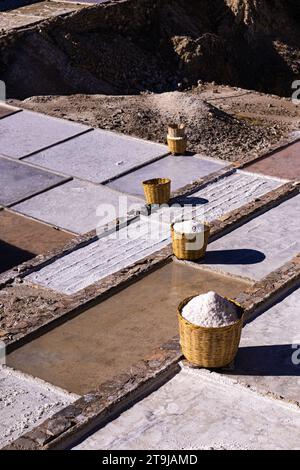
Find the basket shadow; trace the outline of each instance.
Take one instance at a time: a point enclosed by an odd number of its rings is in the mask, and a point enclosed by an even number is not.
[[[234,363],[234,369],[228,373],[231,375],[264,376],[300,376],[300,346],[296,346],[291,344],[281,344],[279,345],[269,345],[245,347],[240,347]]]
[[[175,199],[174,202],[179,205],[183,207],[184,206],[186,206],[187,210],[192,207],[196,207],[197,206],[206,204],[209,202],[208,199],[194,196],[192,194],[188,196],[182,196]]]
[[[198,262],[198,264],[204,263],[205,264],[223,264],[227,265],[242,264],[246,265],[260,263],[266,258],[265,254],[260,251],[251,249],[231,249],[229,250],[208,250],[206,254],[204,259]]]

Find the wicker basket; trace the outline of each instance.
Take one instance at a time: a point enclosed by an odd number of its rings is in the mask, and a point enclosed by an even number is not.
[[[171,226],[172,243],[173,251],[174,255],[179,259],[186,260],[197,260],[205,256],[206,251],[208,243],[210,232],[210,226],[204,222],[204,233],[197,234],[192,238],[184,234],[178,233],[174,230],[174,223],[172,223]],[[194,243],[196,244],[192,249],[189,245]]]
[[[176,125],[178,124],[170,124],[168,127],[168,132],[167,139],[169,150],[171,153],[176,154],[183,154],[186,152],[187,144],[187,139],[185,133],[185,126],[182,124]]]
[[[232,362],[236,355],[238,350],[243,324],[243,309],[239,304],[230,299],[229,300],[237,306],[240,316],[239,320],[233,324],[228,326],[216,328],[209,328],[196,326],[184,319],[181,313],[183,308],[194,296],[187,298],[181,302],[178,308],[178,314],[180,338],[180,343],[183,354],[189,362],[199,367],[212,368],[218,368],[223,367]]]
[[[183,154],[186,152],[187,146],[187,138],[185,137],[171,137],[168,135],[167,139],[169,151],[174,155],[179,154]]]
[[[143,182],[143,186],[147,204],[163,204],[167,203],[170,199],[171,189],[171,180],[166,178],[158,178],[149,180]]]

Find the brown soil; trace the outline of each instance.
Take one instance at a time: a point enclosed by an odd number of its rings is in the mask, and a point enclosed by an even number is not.
[[[290,132],[299,128],[300,120],[300,107],[295,106],[291,100],[235,88],[206,83],[203,83],[189,91],[185,92],[171,92],[160,94],[144,93],[139,95],[127,96],[87,95],[33,97],[21,102],[15,100],[11,102],[25,108],[76,121],[92,126],[116,131],[159,142],[165,143],[168,122],[181,120],[186,124],[189,138],[189,150],[193,152],[204,152],[210,156],[233,161],[241,160],[268,148]]]
[[[53,292],[40,288],[31,287],[21,284],[13,284],[1,289],[0,292],[0,339],[6,341],[23,331],[27,333],[32,321],[32,317],[36,318],[38,322],[42,324],[45,319],[49,321],[49,313],[53,312],[53,317],[58,309],[63,307],[67,301],[61,296]]]

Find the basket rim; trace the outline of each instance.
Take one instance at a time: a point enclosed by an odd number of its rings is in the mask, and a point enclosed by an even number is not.
[[[188,219],[184,220],[180,220],[176,221],[176,220],[172,222],[170,226],[171,226],[171,230],[172,230],[176,233],[180,235],[187,235],[186,233],[180,233],[175,230],[174,229],[174,225],[177,223],[191,221],[189,220],[194,221],[194,219]],[[200,221],[199,219],[199,221],[205,228],[204,232],[211,229],[211,224],[205,221]],[[188,235],[192,235],[193,234],[188,234]]]
[[[239,303],[232,299],[225,296],[223,297],[238,307],[238,310],[240,314],[240,318],[235,322],[229,325],[226,325],[222,327],[205,327],[197,325],[194,324],[185,319],[182,315],[182,310],[185,305],[191,300],[199,294],[195,294],[197,295],[190,296],[181,301],[177,309],[178,315],[182,321],[189,325],[195,329],[197,329],[205,331],[226,331],[226,329],[230,329],[239,324],[243,321],[244,317],[244,309]]]
[[[154,178],[147,180],[143,181],[142,184],[146,186],[150,185],[161,186],[166,185],[172,182],[171,181],[169,178],[164,178],[156,177],[158,178]]]

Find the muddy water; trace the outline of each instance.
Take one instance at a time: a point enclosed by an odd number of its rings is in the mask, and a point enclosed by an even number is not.
[[[244,171],[249,171],[257,173],[260,173],[271,176],[294,180],[300,180],[300,141],[272,155],[248,166]]]
[[[212,290],[234,297],[241,291],[247,287],[247,283],[179,264],[174,262],[149,275],[121,292],[10,354],[7,361],[9,365],[27,372],[73,392],[81,394],[89,391],[105,381],[125,371],[129,371],[131,366],[144,357],[151,354],[152,350],[177,334],[176,308],[180,301],[187,296]]]
[[[38,255],[63,246],[75,236],[62,231],[59,231],[51,227],[35,221],[4,210],[0,210],[0,273],[9,269]]]

